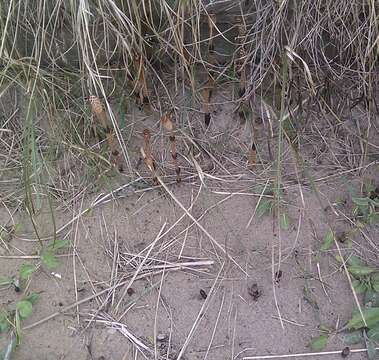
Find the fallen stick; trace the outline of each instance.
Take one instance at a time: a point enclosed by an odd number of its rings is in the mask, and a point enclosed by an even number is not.
[[[253,356],[243,357],[243,360],[254,360],[273,359],[278,359],[293,358],[310,357],[314,356],[333,355],[337,354],[341,355],[342,354],[342,350],[336,350],[334,351],[326,351],[322,352],[304,353],[288,354],[278,355],[269,355]],[[358,353],[367,352],[367,349],[351,349],[350,348],[349,353]],[[379,350],[379,348],[376,348],[376,350]]]

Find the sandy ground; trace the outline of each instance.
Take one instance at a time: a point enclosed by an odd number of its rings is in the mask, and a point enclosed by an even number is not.
[[[161,187],[140,188],[129,186],[82,216],[73,218],[102,193],[106,193],[128,182],[127,178],[121,175],[111,176],[107,185],[70,202],[65,199],[54,201],[57,228],[71,222],[58,236],[70,240],[71,248],[61,251],[60,266],[53,271],[61,277],[52,276],[52,271],[42,267],[32,276],[28,290],[40,294],[31,316],[22,323],[27,327],[56,312],[65,312],[22,332],[21,343],[13,359],[26,360],[64,359],[93,360],[166,359],[240,359],[253,355],[288,354],[311,352],[307,345],[312,337],[319,335],[319,325],[341,328],[350,317],[355,301],[345,274],[335,259],[337,251],[335,246],[324,252],[319,251],[329,221],[339,233],[349,229],[350,223],[343,215],[352,211],[348,185],[358,191],[363,178],[377,180],[377,165],[371,166],[363,172],[356,171],[357,160],[346,161],[348,154],[338,147],[350,133],[344,132],[339,138],[331,139],[321,151],[315,133],[304,135],[302,154],[308,163],[321,195],[321,206],[310,185],[299,173],[302,180],[298,183],[296,170],[289,150],[285,145],[283,156],[283,209],[289,217],[289,229],[280,229],[275,217],[270,215],[259,217],[253,215],[262,190],[275,169],[270,167],[263,126],[258,137],[258,149],[262,164],[251,170],[247,169],[246,154],[250,129],[232,116],[232,105],[215,106],[211,127],[204,132],[199,117],[190,118],[194,135],[208,140],[214,159],[201,153],[196,159],[203,173],[194,165],[190,166],[190,156],[184,145],[185,138],[178,133],[178,160],[182,168],[183,183],[175,184],[174,170],[167,150],[167,139],[152,118],[136,123],[135,133],[139,134],[128,144],[134,167],[137,163],[142,130],[146,127],[152,129],[154,154],[162,178],[176,200]],[[20,208],[9,216],[9,207],[0,211],[0,222],[6,224],[12,219],[23,227],[8,243],[10,251],[2,250],[0,276],[13,276],[23,261],[38,263],[38,259],[10,258],[37,254],[38,244],[25,211]],[[361,233],[354,234],[352,248],[340,243],[343,254],[359,253],[371,264],[378,264],[378,227],[370,226]],[[51,235],[52,222],[47,210],[36,219],[42,237]],[[6,306],[22,296],[12,288],[0,291],[0,304]],[[339,335],[332,335],[325,350],[340,350],[345,347]],[[150,184],[149,174],[141,164],[137,171]],[[312,357],[312,359],[340,359],[339,354]],[[350,359],[366,359],[365,354],[351,354]],[[81,304],[67,309],[70,305],[89,298]],[[179,206],[178,201],[188,210],[192,218]],[[328,125],[319,123],[321,131]],[[342,165],[337,166],[334,154]],[[7,340],[2,334],[0,344]]]

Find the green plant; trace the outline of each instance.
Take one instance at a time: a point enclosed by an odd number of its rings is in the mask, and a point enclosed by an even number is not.
[[[9,333],[9,340],[4,349],[0,351],[0,359],[9,359],[12,352],[21,343],[21,322],[32,314],[33,306],[38,299],[38,295],[35,293],[31,293],[27,295],[24,295],[14,303],[9,305],[7,308],[0,309],[0,333]],[[40,265],[38,264],[24,263],[19,267],[17,276],[0,278],[0,287],[5,289],[10,287],[13,285],[16,292],[20,292],[24,289],[26,284],[31,278]],[[50,270],[58,266],[59,262],[57,258],[57,253],[60,249],[67,248],[69,244],[67,240],[55,239],[40,250],[40,264]]]
[[[324,239],[322,244],[320,248],[321,251],[324,251],[329,250],[332,245],[334,241],[334,234],[332,230],[330,228],[326,233],[324,237]]]
[[[356,218],[358,220],[366,224],[373,224],[379,220],[379,188],[375,188],[370,184],[366,184],[364,189],[363,196],[359,197],[352,196],[352,201],[354,205],[353,208],[353,214]]]
[[[67,240],[55,239],[50,242],[47,247],[41,249],[40,253],[41,259],[41,263],[49,269],[52,269],[58,266],[59,264],[56,254],[60,249],[66,248],[69,246],[69,242]]]
[[[0,333],[8,333],[10,338],[4,349],[0,351],[0,359],[9,359],[10,355],[16,347],[20,344],[21,338],[21,322],[32,314],[33,306],[38,299],[38,295],[35,293],[31,293],[28,295],[23,297],[12,305],[10,305],[8,309],[0,309]]]
[[[283,204],[281,190],[277,197],[277,190],[267,186],[261,191],[260,197],[255,208],[254,215],[260,218],[267,215],[272,214],[275,208],[275,205],[278,200],[281,204],[281,208],[283,208],[282,203]],[[280,213],[280,225],[283,230],[287,230],[289,228],[290,222],[289,218],[286,212],[282,211]]]
[[[342,334],[342,339],[347,345],[351,345],[361,343],[365,344],[368,350],[368,356],[370,360],[376,359],[376,350],[375,352],[376,343],[379,343],[379,269],[369,266],[359,258],[353,255],[347,261],[347,269],[353,279],[352,284],[356,293],[363,296],[363,302],[362,313],[357,309],[353,310],[350,320],[340,329],[335,331],[322,327],[319,328],[325,333],[312,339],[308,345],[312,350],[317,351],[323,350],[327,343],[329,336],[337,333]],[[337,259],[339,263],[343,259]]]

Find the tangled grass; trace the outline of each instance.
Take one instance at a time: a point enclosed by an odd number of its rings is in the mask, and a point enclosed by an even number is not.
[[[110,104],[110,99],[116,99],[120,114],[127,113],[134,98],[140,107],[147,106],[162,115],[168,111],[179,113],[183,104],[177,95],[186,91],[191,93],[190,106],[194,109],[211,101],[212,90],[220,84],[236,85],[239,91],[232,91],[231,99],[242,114],[248,112],[257,97],[262,98],[281,120],[279,128],[279,153],[281,138],[291,138],[290,130],[298,125],[285,122],[295,113],[306,118],[306,105],[317,104],[321,113],[330,112],[338,116],[340,110],[363,104],[370,127],[377,127],[369,120],[377,110],[376,93],[377,75],[376,71],[379,51],[378,8],[374,1],[273,1],[232,1],[224,0],[208,2],[191,0],[65,1],[11,0],[0,5],[0,25],[1,29],[0,50],[0,97],[18,105],[18,109],[12,112],[3,101],[2,133],[9,137],[3,142],[5,175],[22,169],[23,185],[16,193],[12,190],[2,200],[7,201],[22,193],[30,213],[41,200],[38,194],[52,182],[47,160],[57,159],[62,152],[70,151],[98,175],[104,170],[99,164],[110,165],[106,155],[95,151],[88,144],[92,128],[85,100],[90,96],[97,96],[103,100],[129,173],[133,172],[129,158],[127,142],[122,132],[122,125]],[[49,129],[47,138],[42,135],[41,118]],[[210,117],[208,107],[203,105],[206,123]],[[367,146],[368,133],[360,136]],[[60,178],[65,183],[71,179]],[[36,196],[36,205],[32,200]]]

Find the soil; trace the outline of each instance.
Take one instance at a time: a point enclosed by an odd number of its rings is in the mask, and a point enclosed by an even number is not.
[[[250,146],[251,128],[234,114],[233,104],[225,103],[225,95],[220,91],[215,99],[210,127],[205,130],[202,116],[196,113],[177,121],[178,128],[186,121],[189,126],[183,130],[209,152],[200,151],[191,155],[185,143],[191,145],[182,132],[177,132],[178,161],[181,167],[182,182],[176,185],[174,167],[170,159],[168,138],[153,116],[147,117],[136,109],[136,117],[126,119],[134,125],[124,131],[131,164],[140,180],[120,191],[82,216],[72,219],[102,194],[130,182],[130,177],[117,173],[107,175],[107,183],[75,196],[54,199],[54,215],[57,229],[72,221],[57,237],[70,240],[70,247],[59,252],[60,265],[53,271],[41,266],[33,275],[27,289],[40,295],[31,315],[21,324],[25,328],[64,308],[65,312],[22,332],[21,344],[12,358],[22,360],[68,359],[87,360],[166,359],[241,359],[245,356],[312,352],[307,345],[311,338],[320,335],[320,324],[333,329],[342,327],[349,319],[355,306],[354,298],[344,271],[335,259],[338,252],[334,244],[328,252],[319,250],[330,222],[339,234],[352,226],[344,215],[352,214],[350,187],[359,193],[363,181],[378,181],[378,164],[374,163],[362,168],[355,154],[360,142],[347,131],[354,126],[353,120],[345,120],[345,126],[331,131],[328,122],[317,122],[317,130],[304,132],[300,152],[321,195],[319,200],[303,172],[298,170],[288,144],[284,144],[282,162],[283,201],[281,209],[289,219],[288,229],[280,229],[275,212],[261,217],[253,216],[267,182],[275,177],[276,166],[270,159],[267,142],[268,120],[263,117],[257,135],[258,165],[249,169],[246,155]],[[21,256],[35,255],[39,245],[26,211],[19,205],[12,208],[9,204],[0,210],[0,224],[21,224],[21,229],[7,243],[9,251],[2,247],[0,276],[14,276],[22,262],[38,263],[38,259],[26,259]],[[343,254],[359,254],[370,264],[378,266],[378,226],[371,225],[351,236],[352,244],[340,243]],[[159,174],[177,201],[161,186],[152,186],[151,174],[138,162],[143,128],[149,128],[152,134],[152,147]],[[53,232],[51,213],[47,207],[35,219],[41,238],[49,237]],[[0,292],[0,304],[9,306],[22,296],[11,287]],[[330,337],[325,350],[342,350],[345,346],[339,334]],[[80,174],[80,165],[71,154],[64,154],[66,160],[71,157],[73,173]],[[102,294],[67,310],[68,306],[104,290]],[[340,359],[339,353],[313,359]],[[366,359],[366,354],[350,354],[351,359]],[[178,202],[188,209],[193,218],[187,216]],[[140,275],[126,288],[135,273]],[[163,227],[166,235],[156,239]],[[7,338],[1,334],[1,348]],[[111,286],[125,282],[116,289]],[[273,139],[273,154],[277,147]]]

